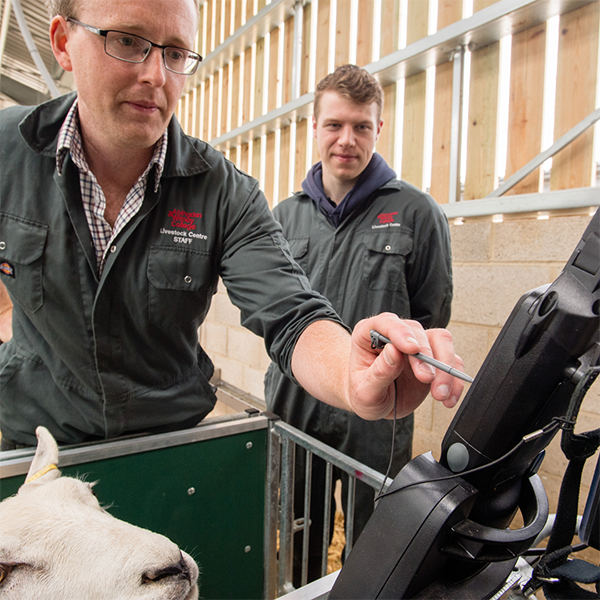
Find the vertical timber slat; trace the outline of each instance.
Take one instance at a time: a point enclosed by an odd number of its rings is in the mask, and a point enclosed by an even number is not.
[[[231,82],[232,88],[231,113],[231,128],[235,129],[241,124],[240,119],[240,111],[241,105],[240,101],[242,88],[241,81],[241,56],[237,56],[233,61],[233,65]]]
[[[555,122],[554,138],[557,139],[594,110],[598,67],[598,46],[600,3],[596,2],[561,16],[560,25]],[[590,128],[555,156],[551,173],[550,184],[551,189],[555,190],[590,186],[592,182],[594,163],[593,156],[593,128]]]
[[[273,209],[275,192],[274,186],[276,163],[275,149],[276,133],[272,132],[266,136],[266,153],[265,158],[266,162],[264,192],[270,207]]]
[[[279,192],[278,196],[280,200],[288,197],[294,191],[291,190],[289,169],[290,161],[290,142],[291,135],[290,126],[281,129],[280,140],[279,171],[280,176],[279,181]]]
[[[436,68],[434,101],[434,114],[432,152],[432,171],[430,193],[439,203],[447,203],[449,199],[451,140],[453,77],[453,62],[449,61],[440,65]],[[438,30],[460,20],[462,15],[462,0],[440,0],[438,8]]]
[[[291,17],[285,21],[284,32],[283,82],[283,104],[288,103],[292,98],[292,79],[293,67],[292,69],[293,55],[294,27],[294,17]]]
[[[380,46],[380,56],[383,57],[399,49],[399,36],[400,2],[397,0],[381,0],[381,14],[380,35],[381,39]]]
[[[215,24],[214,43],[214,47],[216,47],[222,43],[223,39],[221,34],[222,16],[222,0],[215,0],[215,5],[214,9],[215,13]]]
[[[310,85],[309,76],[310,67],[311,31],[311,26],[312,4],[307,4],[303,10],[303,20],[302,43],[300,83],[300,96],[308,93]]]
[[[329,40],[330,24],[331,0],[319,0],[318,5],[316,51],[315,78],[316,80],[315,85],[328,74],[328,63],[330,39]]]
[[[397,84],[391,84],[383,88],[384,93],[383,108],[381,117],[384,122],[376,148],[378,153],[383,157],[391,167],[394,163],[395,120],[396,106],[396,96]]]
[[[349,59],[350,39],[351,7],[351,0],[337,0],[337,16],[336,29],[335,52],[335,68],[348,63]]]
[[[363,67],[372,62],[373,32],[374,8],[374,4],[373,0],[359,0],[358,7],[358,21],[356,47],[356,65]]]
[[[242,125],[248,122],[252,119],[251,110],[252,78],[252,48],[248,48],[243,54],[243,61],[244,71],[243,76],[242,109]]]
[[[295,163],[294,186],[296,189],[300,189],[300,185],[306,175],[306,154],[307,146],[306,142],[307,138],[307,130],[309,119],[303,119],[296,124],[296,143],[294,151],[295,151]]]
[[[219,114],[219,110],[223,108],[219,101],[219,95],[221,76],[221,71],[216,71],[214,74],[212,86],[212,95],[211,99],[212,107],[211,132],[211,137],[208,139],[213,139],[219,135],[218,131],[220,123]]]
[[[419,188],[423,188],[425,129],[426,92],[426,72],[422,72],[405,79],[405,85],[402,164],[402,178]],[[428,30],[428,4],[418,0],[408,0],[407,31],[407,45],[427,36]]]
[[[278,86],[279,82],[278,78],[279,52],[279,38],[280,32],[279,28],[274,28],[270,34],[269,61],[269,72],[268,77],[269,81],[268,90],[268,100],[267,107],[268,111],[271,111],[278,107],[277,96]]]
[[[251,118],[256,118],[263,115],[264,82],[265,50],[265,38],[260,38],[256,44],[255,67],[254,100],[254,113]]]
[[[543,121],[543,111],[544,71],[546,39],[546,24],[544,23],[513,36],[511,58],[511,71],[506,178],[513,174],[541,152]],[[541,191],[543,180],[542,169],[538,168],[506,193],[509,194],[537,193]]]
[[[467,168],[464,189],[464,200],[483,198],[497,186],[496,151],[500,50],[499,41],[480,49],[475,49],[471,55],[471,65],[467,143]],[[497,0],[474,0],[474,12],[476,12],[492,4]]]
[[[212,88],[211,83],[211,79],[207,78],[204,83],[204,103],[205,108],[203,116],[202,133],[202,139],[206,141],[210,141],[210,122],[211,102]]]
[[[223,68],[221,78],[222,94],[222,98],[221,102],[222,106],[220,130],[220,135],[228,131],[228,126],[229,116],[231,113],[231,101],[229,91],[230,93],[230,65],[226,64]]]

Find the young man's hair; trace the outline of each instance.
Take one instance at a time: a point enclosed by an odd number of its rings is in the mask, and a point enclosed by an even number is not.
[[[348,64],[339,67],[320,81],[316,88],[314,96],[314,117],[318,120],[320,105],[320,99],[324,92],[333,91],[350,100],[358,104],[370,104],[376,102],[378,109],[378,119],[380,118],[383,106],[383,90],[378,80],[365,70],[355,65]]]
[[[74,18],[77,16],[76,11],[77,6],[80,4],[81,0],[44,0],[50,19],[51,19],[55,16],[59,15],[65,18],[71,17]],[[197,7],[199,7],[199,0],[194,0]]]

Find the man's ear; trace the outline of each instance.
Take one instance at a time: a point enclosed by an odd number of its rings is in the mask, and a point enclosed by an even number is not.
[[[50,26],[50,38],[52,49],[57,61],[64,70],[69,71],[73,70],[72,64],[68,49],[68,33],[69,25],[65,19],[61,16],[55,16],[52,20]]]
[[[317,139],[317,122],[314,115],[312,116],[312,120],[313,138],[316,139]]]
[[[377,127],[376,137],[376,141],[378,140],[384,123],[383,119],[380,119],[380,120]]]

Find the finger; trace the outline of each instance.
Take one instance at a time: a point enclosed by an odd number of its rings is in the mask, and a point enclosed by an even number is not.
[[[452,385],[449,393],[447,398],[442,401],[444,405],[449,408],[452,408],[456,406],[464,390],[464,384],[461,380],[457,378],[453,378]],[[463,359],[456,355],[456,368],[459,370],[464,372],[464,364]]]
[[[455,354],[454,346],[451,335],[447,330],[438,329],[427,332],[434,358],[462,372],[465,366],[462,359]],[[446,407],[454,407],[460,398],[464,389],[464,383],[459,379],[447,373],[436,369],[435,377],[432,383],[431,390],[432,396],[437,400],[443,402]]]
[[[424,331],[421,325],[417,321],[402,320],[396,315],[392,313],[380,313],[382,314],[361,321],[356,325],[355,330],[360,332],[362,347],[371,349],[371,340],[370,333],[371,328],[389,339],[395,347],[405,354],[413,354],[421,350],[421,344],[429,345]]]

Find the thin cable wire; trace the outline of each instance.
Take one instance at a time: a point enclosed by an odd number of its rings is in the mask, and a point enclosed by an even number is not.
[[[375,499],[376,502],[380,498],[386,482],[389,476],[392,466],[394,454],[396,433],[397,419],[397,382],[398,381],[394,380],[394,391],[395,395],[394,400],[394,412],[392,432],[392,437],[391,450],[389,462],[381,487]]]

